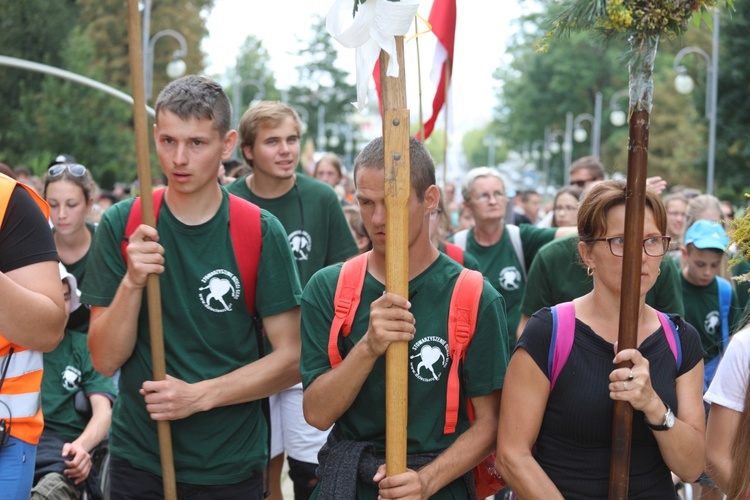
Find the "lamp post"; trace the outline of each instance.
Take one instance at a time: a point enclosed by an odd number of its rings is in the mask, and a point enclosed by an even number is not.
[[[617,103],[620,98],[624,97],[629,95],[629,89],[622,89],[622,90],[615,92],[612,96],[610,100],[610,122],[613,126],[618,127],[624,125],[627,121],[627,116],[625,112],[621,109]]]
[[[581,121],[587,121],[590,123],[592,132],[591,141],[591,155],[598,159],[600,155],[601,116],[602,110],[602,93],[597,91],[595,98],[595,111],[594,115],[587,113],[583,113],[576,116],[573,123],[573,138],[578,142],[584,142],[588,135],[585,129],[581,127]]]
[[[496,149],[502,145],[502,140],[493,133],[491,133],[483,139],[483,143],[488,149],[488,166],[492,167],[496,166]]]
[[[546,144],[543,158],[545,159],[544,167],[545,171],[545,180],[548,185],[551,185],[549,167],[549,160],[553,154],[557,154],[561,151],[561,147],[558,142],[558,138],[564,138],[566,133],[558,129],[553,130],[546,126],[545,131],[545,142]],[[568,164],[563,167],[566,171],[568,168]]]
[[[242,79],[238,74],[233,81],[233,101],[232,105],[234,109],[235,123],[235,129],[239,126],[240,117],[244,111],[241,111],[243,107],[242,96],[243,88],[249,85],[255,88],[256,92],[253,97],[253,101],[257,101],[262,100],[265,96],[265,88],[262,83],[255,79]]]
[[[331,124],[324,124],[319,130],[319,141],[321,152],[327,147],[336,148],[340,145],[340,136],[343,135],[345,140],[344,147],[345,155],[345,161],[347,168],[351,168],[352,164],[352,157],[354,146],[354,126],[350,124],[329,123]],[[331,133],[330,139],[326,138],[326,131]]]
[[[186,69],[186,63],[181,59],[187,56],[187,44],[183,35],[175,30],[168,29],[159,31],[150,38],[151,0],[143,0],[143,16],[142,45],[144,57],[143,62],[144,85],[146,102],[152,98],[153,90],[153,62],[154,56],[153,51],[156,41],[165,36],[169,36],[177,40],[180,45],[180,49],[173,52],[173,60],[168,63],[166,71],[169,77],[173,79],[183,75]]]
[[[705,115],[709,122],[709,131],[706,190],[707,194],[713,194],[715,165],[715,147],[716,129],[718,90],[719,22],[719,11],[715,7],[713,21],[712,53],[711,57],[702,49],[694,46],[686,47],[679,51],[675,57],[674,68],[678,73],[675,82],[676,90],[683,94],[688,94],[694,89],[694,84],[685,67],[679,64],[684,56],[691,53],[696,53],[703,57],[707,64],[706,89]]]

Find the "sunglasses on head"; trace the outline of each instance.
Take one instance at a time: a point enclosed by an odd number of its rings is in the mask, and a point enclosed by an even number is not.
[[[86,172],[86,167],[82,165],[78,164],[63,163],[54,165],[48,169],[48,174],[50,177],[54,177],[62,175],[66,170],[72,175],[78,177],[84,176]]]

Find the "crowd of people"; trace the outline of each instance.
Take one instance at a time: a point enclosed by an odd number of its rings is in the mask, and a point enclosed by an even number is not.
[[[496,471],[507,485],[495,498],[602,498],[608,494],[614,401],[625,401],[634,410],[628,496],[635,498],[674,498],[680,488],[705,498],[745,498],[750,491],[750,412],[744,403],[750,390],[749,284],[730,279],[750,272],[746,259],[729,264],[734,206],[707,194],[672,186],[659,177],[647,179],[640,280],[636,349],[617,349],[627,189],[623,180],[609,180],[599,159],[585,156],[572,164],[569,180],[548,203],[534,189],[511,194],[499,170],[473,168],[460,185],[437,186],[433,159],[419,140],[409,140],[410,190],[408,202],[408,297],[386,292],[386,211],[384,139],[375,139],[362,149],[349,173],[335,154],[322,154],[309,173],[299,171],[302,122],[293,108],[281,102],[257,102],[243,112],[237,130],[231,130],[233,109],[219,83],[191,74],[165,86],[155,103],[154,143],[164,179],[154,183],[155,228],[140,224],[140,199],[120,184],[112,193],[98,189],[91,170],[66,153],[52,159],[43,178],[0,164],[0,473],[0,499],[51,498],[163,498],[157,421],[170,421],[178,497],[280,499],[285,456],[296,499],[385,498],[476,498],[481,488],[471,471],[494,452]],[[407,472],[385,475],[385,351],[392,342],[408,342]],[[146,285],[149,274],[159,275],[167,379],[154,381]],[[105,442],[110,458],[107,470],[98,470],[92,457]],[[107,474],[107,492],[100,491],[100,474]]]

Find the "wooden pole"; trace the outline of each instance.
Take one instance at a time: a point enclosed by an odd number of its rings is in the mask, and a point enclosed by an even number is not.
[[[410,134],[409,111],[406,106],[406,93],[403,36],[397,36],[396,40],[399,77],[387,77],[388,54],[381,50],[380,69],[382,87],[383,119],[383,130],[385,153],[386,252],[386,291],[408,298],[409,257],[408,252],[408,203],[410,191],[410,163],[409,146]],[[408,388],[408,342],[391,343],[386,352],[386,473],[389,477],[406,471],[407,408]]]
[[[142,54],[138,0],[128,0],[129,45],[131,80],[134,104],[133,108],[138,176],[140,187],[143,223],[155,227],[155,221],[151,191],[151,175],[149,158],[148,127],[143,76]],[[147,294],[153,373],[154,380],[166,380],[166,373],[161,308],[161,301],[158,274],[149,274],[147,284]],[[161,461],[164,496],[166,500],[176,500],[176,482],[169,421],[157,421],[157,428]]]
[[[618,343],[618,350],[636,348],[640,300],[640,292],[643,243],[643,233],[645,213],[645,199],[649,130],[649,112],[643,109],[631,111],[628,152],[627,192],[625,223],[625,243],[623,261]],[[609,499],[627,499],[628,489],[632,428],[633,409],[629,402],[615,400],[614,409],[611,460]],[[633,363],[623,362],[618,367],[631,367]]]

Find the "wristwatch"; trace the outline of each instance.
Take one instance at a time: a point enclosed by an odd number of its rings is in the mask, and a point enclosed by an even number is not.
[[[644,420],[647,426],[651,429],[655,431],[665,431],[670,429],[674,426],[675,422],[675,418],[673,413],[671,409],[668,404],[664,403],[667,409],[664,415],[664,420],[662,424],[657,425],[651,424],[648,419],[644,414]]]

